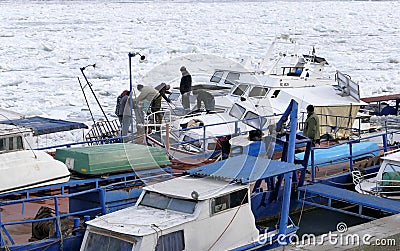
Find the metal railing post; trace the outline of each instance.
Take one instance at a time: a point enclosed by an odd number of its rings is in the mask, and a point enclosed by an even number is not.
[[[314,149],[312,146],[311,151],[311,173],[312,181],[314,184],[315,180],[315,164],[314,153]]]
[[[384,153],[385,152],[389,151],[388,150],[387,139],[387,130],[386,133],[382,134],[383,142]]]
[[[206,150],[206,125],[204,125],[203,128],[203,153],[205,156]]]
[[[105,193],[105,188],[100,188],[99,193],[99,199],[100,201],[102,214],[105,215],[107,213],[106,210]]]
[[[56,227],[55,226],[56,232],[56,234],[57,238],[60,238],[62,234],[61,231],[61,222],[59,216],[59,210],[58,201],[58,197],[55,197],[54,199],[55,207],[56,223],[55,221]]]
[[[353,152],[352,145],[353,145],[351,141],[349,143],[349,148],[350,160],[350,164],[349,162],[350,166],[350,171],[353,171]]]

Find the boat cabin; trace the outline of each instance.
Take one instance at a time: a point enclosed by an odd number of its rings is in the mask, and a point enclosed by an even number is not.
[[[238,70],[216,69],[209,81],[209,86],[214,86],[222,88],[230,88],[233,86],[235,86],[237,81],[243,81],[247,80],[254,79],[255,73],[256,72],[254,72],[239,70]]]
[[[22,150],[26,149],[30,149],[30,147],[33,143],[33,131],[25,127],[19,127],[12,125],[0,124],[0,153],[4,153],[9,152]]]
[[[226,250],[250,243],[259,237],[259,233],[255,225],[255,220],[251,210],[249,195],[249,185],[243,185],[235,183],[229,183],[211,178],[197,178],[184,176],[142,188],[143,192],[135,206],[89,221],[80,251],[99,250],[207,250]]]

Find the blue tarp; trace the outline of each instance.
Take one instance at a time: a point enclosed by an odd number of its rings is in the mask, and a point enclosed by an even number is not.
[[[349,160],[350,154],[350,148],[349,144],[342,144],[340,145],[336,145],[328,148],[314,149],[314,159],[315,166],[323,166],[345,162]],[[374,157],[379,155],[379,147],[377,143],[373,142],[362,142],[358,143],[352,143],[352,152],[353,160],[355,160],[367,157]],[[304,159],[304,153],[295,154],[295,159]],[[308,163],[308,167],[311,167],[311,156]]]
[[[303,169],[304,167],[300,165],[268,159],[267,158],[244,155],[239,155],[239,156],[228,158],[228,159],[216,162],[186,171],[189,175],[208,176],[220,179],[229,179],[233,181],[238,181],[242,183],[248,183],[293,171]]]
[[[0,123],[5,124],[20,126],[31,128],[34,132],[34,136],[42,135],[47,134],[58,132],[66,131],[83,128],[87,129],[88,127],[84,123],[76,122],[46,118],[38,116],[33,117],[21,119],[2,121]]]

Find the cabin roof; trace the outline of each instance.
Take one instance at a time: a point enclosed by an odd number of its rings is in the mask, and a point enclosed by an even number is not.
[[[394,94],[390,95],[386,95],[370,97],[361,98],[361,100],[368,103],[375,102],[387,101],[392,100],[396,100],[400,99],[400,94]]]
[[[246,155],[241,155],[230,158],[186,171],[192,175],[207,177],[212,177],[217,179],[240,182],[246,184],[259,180],[298,170],[305,168],[303,166],[271,159]]]
[[[349,106],[350,104],[355,105],[366,105],[366,103],[362,101],[359,101],[354,98],[350,96],[342,96],[340,91],[335,88],[335,86],[327,85],[320,86],[310,87],[290,88],[282,89],[278,96],[275,100],[283,102],[283,107],[287,106],[287,102],[292,99],[296,100],[300,103],[306,103],[311,104],[315,106]],[[283,94],[288,96],[285,98],[279,98],[280,95],[283,96]],[[271,104],[273,101],[271,98]]]
[[[13,125],[30,128],[33,130],[35,136],[71,130],[84,128],[87,129],[88,127],[83,123],[69,121],[63,120],[59,120],[41,117],[36,115],[35,117],[25,118],[12,120],[0,121],[1,124],[6,124]]]
[[[204,200],[215,197],[235,191],[247,187],[246,185],[231,183],[225,181],[207,177],[203,178],[197,178],[186,176],[181,177],[158,183],[142,188],[145,190],[167,195],[171,197],[194,200],[191,195],[193,191],[197,192],[198,196],[198,200]]]

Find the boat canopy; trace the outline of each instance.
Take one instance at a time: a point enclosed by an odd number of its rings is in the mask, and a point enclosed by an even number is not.
[[[53,119],[37,116],[33,117],[20,119],[0,121],[1,124],[6,124],[13,125],[30,128],[33,130],[35,136],[65,131],[68,131],[78,129],[86,129],[89,127],[83,123],[63,120],[59,120]]]

